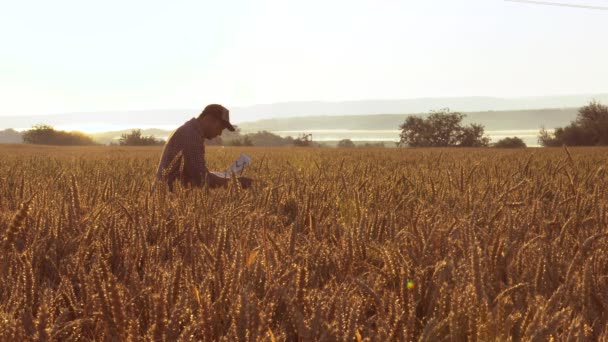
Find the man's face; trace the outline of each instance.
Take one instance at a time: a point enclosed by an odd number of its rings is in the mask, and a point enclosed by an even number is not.
[[[213,123],[214,124],[210,125],[208,135],[209,133],[208,139],[212,139],[216,137],[221,135],[224,128],[224,123],[220,120],[216,118],[215,117],[212,121]]]

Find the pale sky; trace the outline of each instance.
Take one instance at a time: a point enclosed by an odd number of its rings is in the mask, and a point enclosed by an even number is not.
[[[283,0],[137,1],[0,0],[0,116],[117,110],[185,108],[202,108],[209,103],[222,103],[229,107],[290,101],[331,101],[456,96],[497,96],[502,97],[594,93],[608,92],[608,11],[548,6],[492,0],[324,0],[290,1]],[[608,7],[608,0],[568,0],[569,3]]]

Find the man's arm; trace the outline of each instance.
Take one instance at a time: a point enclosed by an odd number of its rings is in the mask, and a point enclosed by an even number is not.
[[[201,187],[206,183],[211,188],[227,186],[230,180],[229,178],[220,177],[210,172],[206,166],[205,155],[205,148],[203,142],[200,140],[196,140],[185,146],[182,151],[184,160],[184,175],[185,180],[193,185]],[[252,179],[245,177],[239,177],[238,180],[240,184],[243,188],[251,187]]]
[[[207,171],[206,180],[207,183],[210,188],[216,188],[222,186],[227,186],[229,179],[217,176],[214,174]]]
[[[209,172],[208,168],[206,167],[205,154],[205,147],[203,141],[196,138],[192,143],[185,146],[183,150],[185,179],[193,185],[200,187],[204,186],[205,182],[211,188],[215,188],[227,185],[229,180],[215,175]]]
[[[230,178],[225,178],[217,176],[212,173],[207,174],[209,175],[207,180],[209,185],[209,187],[213,187],[226,186],[230,182]],[[253,179],[246,177],[240,176],[242,177],[237,177],[237,180],[241,187],[245,189],[250,188],[253,182]]]

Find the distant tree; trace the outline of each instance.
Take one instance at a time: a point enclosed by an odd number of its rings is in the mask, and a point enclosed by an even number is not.
[[[51,126],[43,124],[33,126],[33,128],[23,133],[23,142],[31,144],[58,145],[96,145],[92,138],[81,132],[74,131],[70,132],[56,130]]]
[[[23,133],[23,140],[25,143],[36,144],[50,144],[54,137],[57,133],[52,126],[43,124],[34,125],[30,130]]]
[[[545,147],[552,147],[564,145],[571,146],[589,146],[608,145],[608,107],[592,100],[589,105],[581,107],[578,112],[577,118],[568,125],[564,127],[556,128],[553,133],[549,133],[546,129],[542,128],[539,133],[538,140],[541,145]]]
[[[136,129],[128,133],[123,133],[119,141],[119,145],[124,146],[148,146],[163,145],[165,142],[161,139],[156,139],[153,135],[149,136],[143,136],[141,129]]]
[[[303,133],[293,140],[293,144],[296,146],[305,147],[309,147],[313,145],[312,139],[312,135],[310,134]]]
[[[484,136],[484,129],[483,125],[477,124],[472,124],[468,126],[461,128],[461,132],[458,136],[458,146],[463,147],[487,147],[489,144],[491,138]]]
[[[581,128],[588,135],[590,139],[589,141],[590,145],[608,145],[608,107],[596,101],[592,101],[589,105],[580,108],[576,119],[575,124]]]
[[[548,131],[543,127],[541,127],[538,137],[538,142],[541,146],[546,147],[556,147],[560,146],[560,142],[555,138],[554,134],[553,134]],[[557,128],[560,129],[562,128]]]
[[[355,147],[355,146],[354,142],[349,139],[343,139],[338,142],[337,147],[342,148],[351,148]]]
[[[409,116],[400,127],[401,130],[399,146],[403,145],[413,147],[450,147],[454,146],[469,147],[481,147],[488,146],[490,139],[484,136],[484,126],[477,124],[472,124],[468,126],[462,126],[462,120],[466,115],[456,112],[450,112],[448,108],[438,111],[432,111],[426,118],[421,116]]]
[[[517,137],[506,137],[493,144],[493,147],[500,148],[526,148],[527,146],[523,140],[521,138]]]

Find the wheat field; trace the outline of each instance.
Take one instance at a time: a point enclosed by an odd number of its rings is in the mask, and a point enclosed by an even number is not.
[[[161,149],[112,147],[68,148],[15,145],[0,148],[0,340],[78,341],[487,341],[608,340],[608,169],[608,148],[500,150],[486,149],[393,149],[207,148],[207,159],[210,170],[222,170],[243,151],[255,160],[245,174],[256,179],[255,187],[243,191],[234,182],[226,189],[178,189],[172,194],[162,186],[150,191]]]

